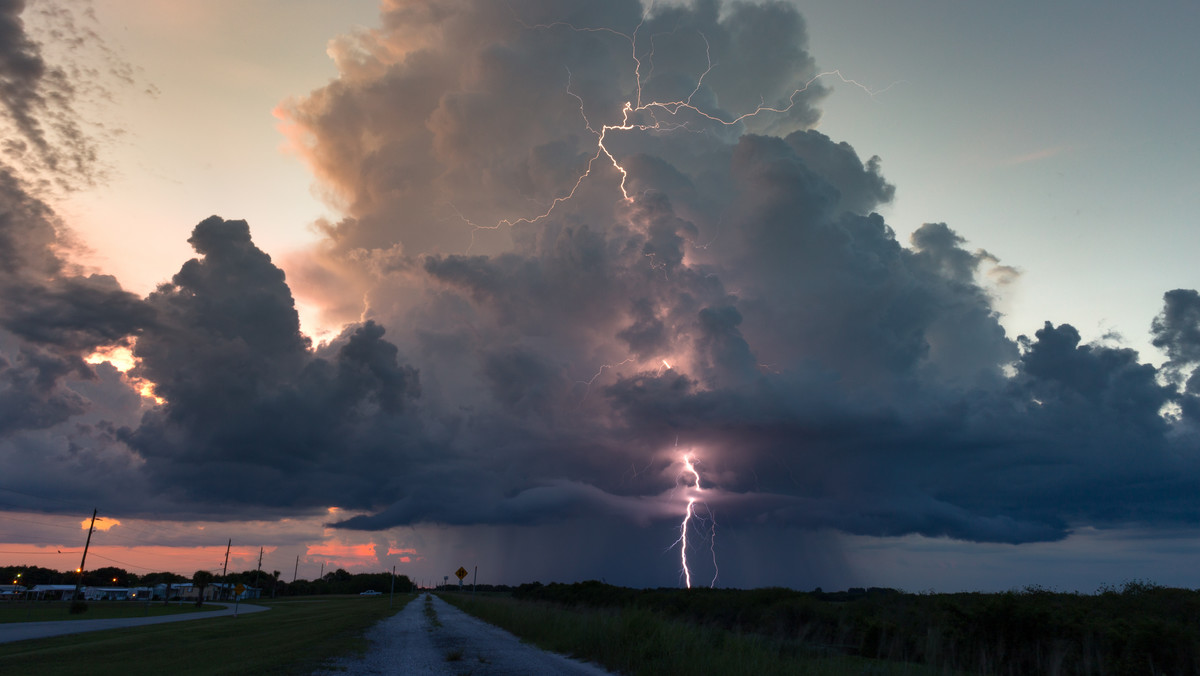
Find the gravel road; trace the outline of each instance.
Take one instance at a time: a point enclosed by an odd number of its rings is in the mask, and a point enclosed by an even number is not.
[[[473,617],[429,594],[425,594],[409,603],[402,611],[374,626],[367,634],[372,646],[361,659],[341,659],[327,665],[315,676],[331,676],[337,674],[382,674],[474,676],[537,676],[541,675],[596,676],[611,674],[596,666],[542,650],[532,645],[523,643],[513,635]],[[426,617],[426,602],[430,602],[442,626],[437,627]]]

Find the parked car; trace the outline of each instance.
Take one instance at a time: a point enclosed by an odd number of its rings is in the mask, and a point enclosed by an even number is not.
[[[381,595],[381,592],[374,590],[367,590],[360,593],[361,596],[370,596]]]

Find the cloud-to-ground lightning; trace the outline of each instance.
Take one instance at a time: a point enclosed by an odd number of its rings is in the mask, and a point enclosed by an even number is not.
[[[619,176],[620,201],[631,202],[635,199],[627,187],[628,171],[607,144],[611,134],[626,132],[660,133],[682,132],[701,133],[696,124],[735,126],[761,115],[784,115],[795,107],[800,96],[821,79],[836,77],[843,83],[860,89],[871,97],[892,87],[895,83],[877,92],[835,70],[821,72],[811,77],[774,105],[769,105],[763,100],[753,110],[735,115],[722,115],[704,109],[693,102],[702,89],[706,78],[714,69],[709,39],[701,32],[697,32],[705,47],[705,63],[687,97],[676,100],[643,100],[644,58],[652,73],[656,35],[650,35],[648,52],[639,55],[639,34],[653,9],[652,2],[631,34],[605,27],[581,27],[562,21],[532,25],[515,18],[523,27],[532,31],[562,29],[583,33],[605,33],[628,41],[635,90],[621,108],[619,120],[596,125],[588,116],[584,98],[572,88],[573,75],[568,67],[565,73],[565,93],[577,101],[584,129],[595,138],[595,151],[568,190],[553,198],[540,214],[503,219],[491,226],[479,226],[451,205],[462,220],[473,228],[472,248],[474,244],[474,232],[522,224],[531,225],[550,217],[560,205],[572,200],[599,161],[609,163]],[[692,572],[688,557],[690,543],[688,536],[698,521],[706,525],[714,572],[710,587],[715,585],[719,574],[715,545],[716,525],[712,510],[703,499],[704,491],[695,458],[688,452],[681,456],[683,468],[681,479],[686,485],[687,500],[676,543],[680,548],[681,573],[686,587],[692,587]],[[630,362],[631,358],[618,363],[602,365],[590,379],[580,382],[589,388],[605,371]],[[674,368],[665,357],[659,362],[667,372]],[[698,514],[697,503],[704,507],[704,515]]]
[[[692,521],[698,519],[708,523],[710,550],[713,562],[714,574],[709,586],[714,587],[719,576],[715,547],[716,523],[711,509],[700,498],[704,490],[699,473],[695,465],[695,459],[689,454],[685,453],[682,457],[684,481],[689,481],[688,475],[690,475],[690,487],[684,514],[680,527],[680,537],[676,542],[680,547],[680,556],[681,570],[686,588],[692,588],[692,577],[688,559],[688,531],[694,527]],[[702,517],[696,513],[696,504],[699,500],[703,504],[707,513],[707,517]]]

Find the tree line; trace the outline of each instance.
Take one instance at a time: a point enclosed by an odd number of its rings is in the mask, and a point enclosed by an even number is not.
[[[153,587],[159,584],[191,583],[200,586],[216,583],[240,584],[261,589],[263,597],[335,594],[354,594],[373,589],[385,593],[392,589],[392,574],[387,572],[353,574],[340,568],[313,580],[299,579],[289,583],[281,578],[281,572],[250,570],[229,573],[223,577],[219,573],[203,570],[187,576],[171,572],[155,572],[139,575],[121,568],[109,566],[82,571],[82,585],[96,587]],[[35,566],[2,566],[0,570],[0,584],[19,584],[29,589],[37,585],[54,585],[75,584],[81,576],[74,570],[61,571]],[[413,589],[413,582],[405,575],[397,575],[395,581],[395,591],[407,593]]]

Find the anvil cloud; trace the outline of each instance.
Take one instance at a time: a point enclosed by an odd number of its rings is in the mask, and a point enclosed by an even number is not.
[[[1009,336],[999,323],[989,279],[1016,273],[942,223],[927,223],[903,243],[876,210],[894,197],[880,161],[815,130],[825,80],[806,48],[805,22],[790,5],[697,3],[645,11],[639,2],[391,2],[384,4],[381,28],[345,36],[330,46],[341,76],[324,87],[280,104],[281,127],[343,219],[324,223],[322,245],[279,266],[251,241],[252,224],[213,216],[197,224],[189,240],[198,255],[146,299],[122,291],[114,279],[73,273],[55,250],[64,227],[31,186],[6,170],[0,193],[0,452],[28,486],[85,491],[138,516],[312,513],[333,505],[356,513],[333,524],[351,531],[407,526],[491,527],[608,543],[590,555],[626,566],[624,580],[649,584],[673,569],[652,549],[682,504],[674,498],[683,448],[694,454],[722,524],[760,544],[825,531],[874,536],[912,534],[1011,544],[1060,540],[1078,528],[1193,526],[1199,513],[1200,295],[1168,289],[1152,335],[1170,359],[1161,371],[1121,346],[1084,344],[1071,324],[1049,322],[1032,336]],[[14,94],[6,113],[44,166],[51,164],[33,116],[42,97],[30,45],[4,40]],[[151,382],[164,404],[141,403],[112,367],[83,362],[98,347],[124,344],[138,359],[129,375]],[[626,175],[598,151],[596,129],[621,123],[625,102],[686,101],[724,123],[681,109],[634,112],[633,122],[657,128],[609,131],[604,143]],[[345,326],[339,338],[315,347],[301,331],[292,292],[321,305],[326,321]],[[98,471],[112,477],[107,489],[79,475]],[[782,109],[731,122],[763,104]]]

